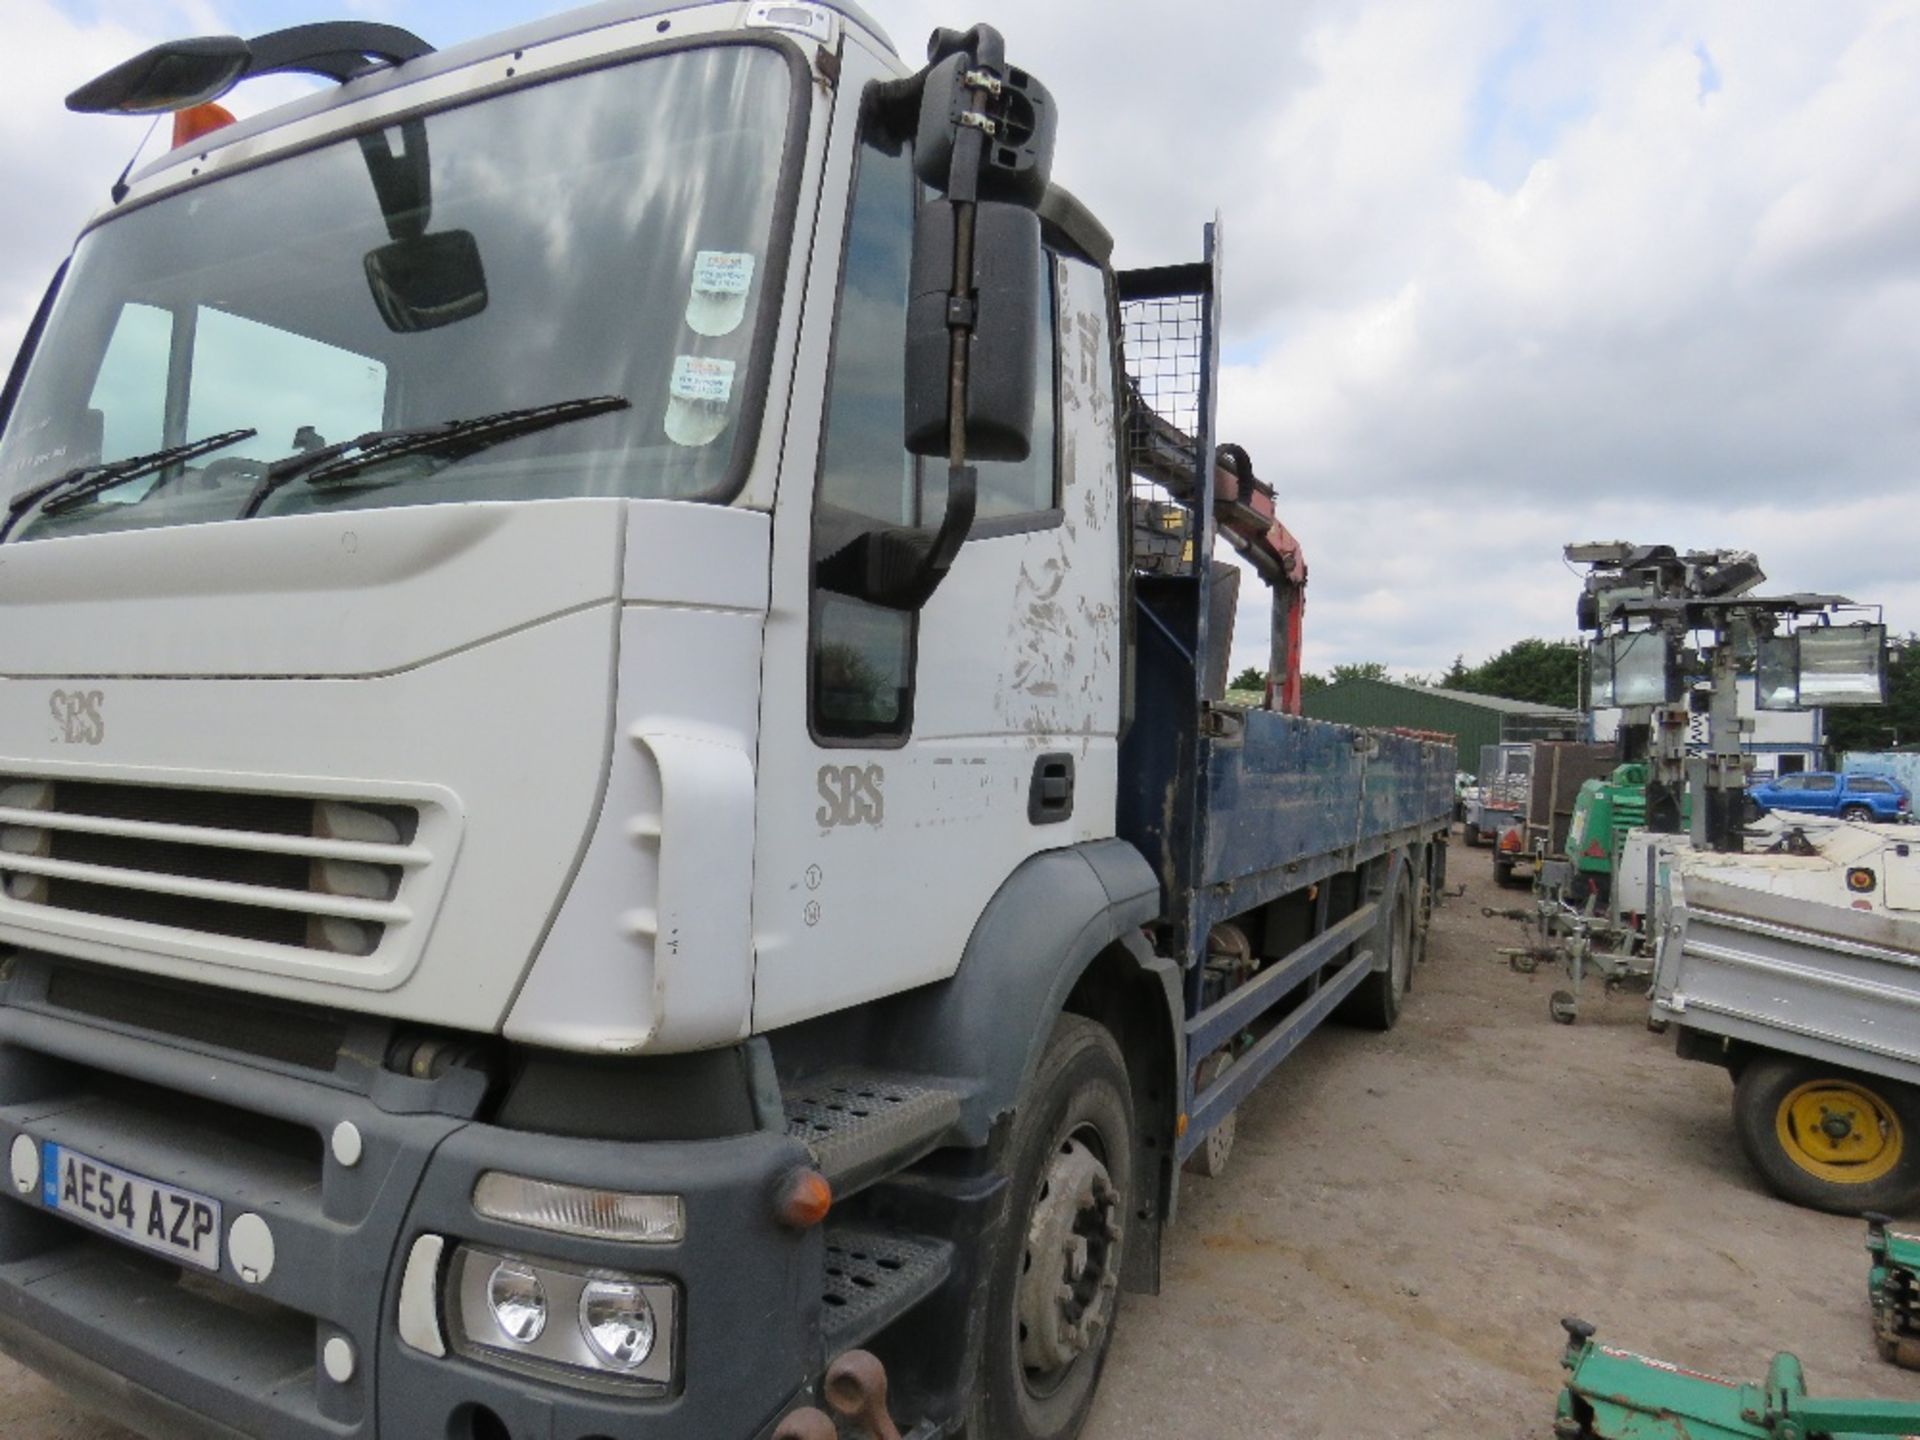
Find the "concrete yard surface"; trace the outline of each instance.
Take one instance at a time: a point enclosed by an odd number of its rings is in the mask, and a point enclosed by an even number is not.
[[[1493,885],[1488,851],[1464,849],[1455,838],[1449,883],[1467,892],[1443,906],[1399,1028],[1386,1035],[1333,1027],[1310,1039],[1242,1108],[1231,1165],[1219,1181],[1186,1177],[1159,1297],[1128,1296],[1087,1440],[1153,1440],[1192,1435],[1341,1440],[1544,1440],[1551,1432],[1566,1314],[1593,1321],[1602,1339],[1690,1367],[1758,1383],[1776,1349],[1794,1350],[1805,1361],[1811,1392],[1920,1401],[1920,1377],[1879,1360],[1870,1341],[1863,1222],[1798,1209],[1767,1194],[1740,1154],[1730,1125],[1731,1083],[1724,1070],[1675,1058],[1672,1038],[1647,1031],[1645,997],[1606,998],[1592,985],[1575,1027],[1552,1024],[1546,1000],[1565,975],[1512,973],[1496,948],[1522,941],[1521,927],[1480,913],[1526,897]]]
[[[1731,1084],[1720,1070],[1675,1059],[1671,1039],[1647,1032],[1643,999],[1590,997],[1581,1023],[1569,1029],[1548,1021],[1547,996],[1563,978],[1512,974],[1495,949],[1521,937],[1517,925],[1480,917],[1480,907],[1518,898],[1491,885],[1488,853],[1454,846],[1451,878],[1467,890],[1443,908],[1399,1029],[1386,1035],[1334,1027],[1313,1038],[1256,1093],[1241,1114],[1232,1165],[1219,1181],[1188,1177],[1168,1247],[1163,1294],[1128,1297],[1087,1440],[1163,1440],[1188,1436],[1350,1440],[1542,1440],[1550,1434],[1563,1340],[1558,1318],[1575,1313],[1597,1324],[1601,1338],[1697,1369],[1757,1382],[1776,1348],[1802,1356],[1813,1392],[1920,1400],[1920,1377],[1880,1362],[1870,1344],[1862,1223],[1797,1209],[1765,1194],[1738,1152],[1729,1123]],[[123,1440],[33,1377],[0,1361],[0,1434],[11,1440]]]

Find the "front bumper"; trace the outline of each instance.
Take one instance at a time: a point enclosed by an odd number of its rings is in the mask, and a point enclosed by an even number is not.
[[[783,1229],[771,1214],[777,1181],[806,1158],[798,1143],[771,1131],[712,1141],[628,1144],[527,1135],[471,1120],[481,1095],[459,1070],[438,1081],[409,1079],[380,1067],[380,1035],[350,1036],[328,1071],[269,1056],[261,1044],[240,1055],[61,1013],[27,970],[9,981],[0,1000],[0,1155],[26,1134],[219,1200],[226,1229],[242,1214],[262,1216],[274,1238],[274,1266],[257,1284],[242,1281],[223,1242],[219,1275],[196,1275],[46,1210],[8,1185],[0,1211],[0,1347],[136,1429],[157,1436],[362,1440],[509,1435],[514,1440],[582,1440],[609,1435],[740,1440],[766,1433],[820,1370],[820,1234]],[[670,1280],[680,1291],[677,1382],[664,1397],[601,1393],[402,1343],[396,1325],[403,1270],[415,1239],[424,1234],[583,1267],[627,1271]],[[480,1219],[469,1205],[477,1175],[494,1167],[562,1182],[676,1192],[686,1200],[686,1239],[677,1245],[640,1246],[576,1239]],[[345,1381],[330,1378],[321,1354],[344,1340],[355,1360]],[[330,1138],[345,1121],[363,1142],[354,1165],[343,1164]]]

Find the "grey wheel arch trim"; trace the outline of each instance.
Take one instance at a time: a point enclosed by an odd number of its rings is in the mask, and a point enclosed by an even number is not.
[[[1077,981],[1100,955],[1118,943],[1165,997],[1176,1058],[1182,1056],[1181,1006],[1176,968],[1155,956],[1138,931],[1162,913],[1159,882],[1145,859],[1128,843],[1109,839],[1032,855],[1001,885],[976,922],[954,977],[911,996],[895,1017],[894,1042],[915,1070],[971,1078],[958,1129],[962,1144],[985,1145],[997,1120],[1013,1110]]]

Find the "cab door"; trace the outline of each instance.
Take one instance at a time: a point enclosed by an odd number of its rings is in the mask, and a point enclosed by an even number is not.
[[[903,447],[903,364],[907,281],[917,189],[906,144],[865,130],[830,169],[823,197],[818,243],[775,519],[774,583],[765,644],[755,886],[756,1031],[950,976],[980,913],[1005,878],[1032,853],[1113,835],[1120,662],[1120,505],[1106,281],[1098,267],[1049,251],[1033,337],[1039,360],[1032,456],[1020,464],[981,464],[977,522],[943,585],[920,613],[890,610],[821,587],[815,566],[866,526],[936,524],[944,506],[942,461],[917,462]],[[850,62],[842,101],[860,90]]]

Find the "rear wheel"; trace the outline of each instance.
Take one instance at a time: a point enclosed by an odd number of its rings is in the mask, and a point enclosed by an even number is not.
[[[1237,1112],[1230,1112],[1212,1128],[1186,1163],[1185,1169],[1206,1178],[1218,1178],[1224,1174],[1229,1161],[1236,1131]],[[1233,1063],[1230,1051],[1221,1050],[1201,1063],[1196,1075],[1196,1092],[1203,1092],[1219,1080]]]
[[[1481,828],[1471,822],[1465,822],[1463,826],[1463,843],[1470,847],[1478,847],[1481,843]]]
[[[986,1328],[980,1374],[968,1434],[981,1440],[1072,1440],[1084,1424],[1109,1347],[1133,1194],[1131,1093],[1124,1061],[1109,1031],[1082,1016],[1061,1017],[1015,1119],[1009,1146],[1009,1231],[988,1278]]]
[[[1412,981],[1414,945],[1414,901],[1404,868],[1401,868],[1382,895],[1383,919],[1375,934],[1376,954],[1383,950],[1387,959],[1383,968],[1372,970],[1341,1006],[1339,1017],[1364,1027],[1385,1031],[1395,1026]]]
[[[1435,879],[1442,862],[1436,846],[1429,846],[1422,854],[1424,862],[1414,883],[1416,899],[1414,910],[1412,959],[1415,967],[1425,963],[1434,909],[1437,903],[1439,886]]]
[[[1920,1106],[1913,1091],[1898,1083],[1785,1056],[1769,1055],[1751,1060],[1740,1072],[1734,1095],[1734,1124],[1743,1149],[1770,1188],[1783,1198],[1808,1207],[1845,1214],[1900,1210],[1920,1192]]]

